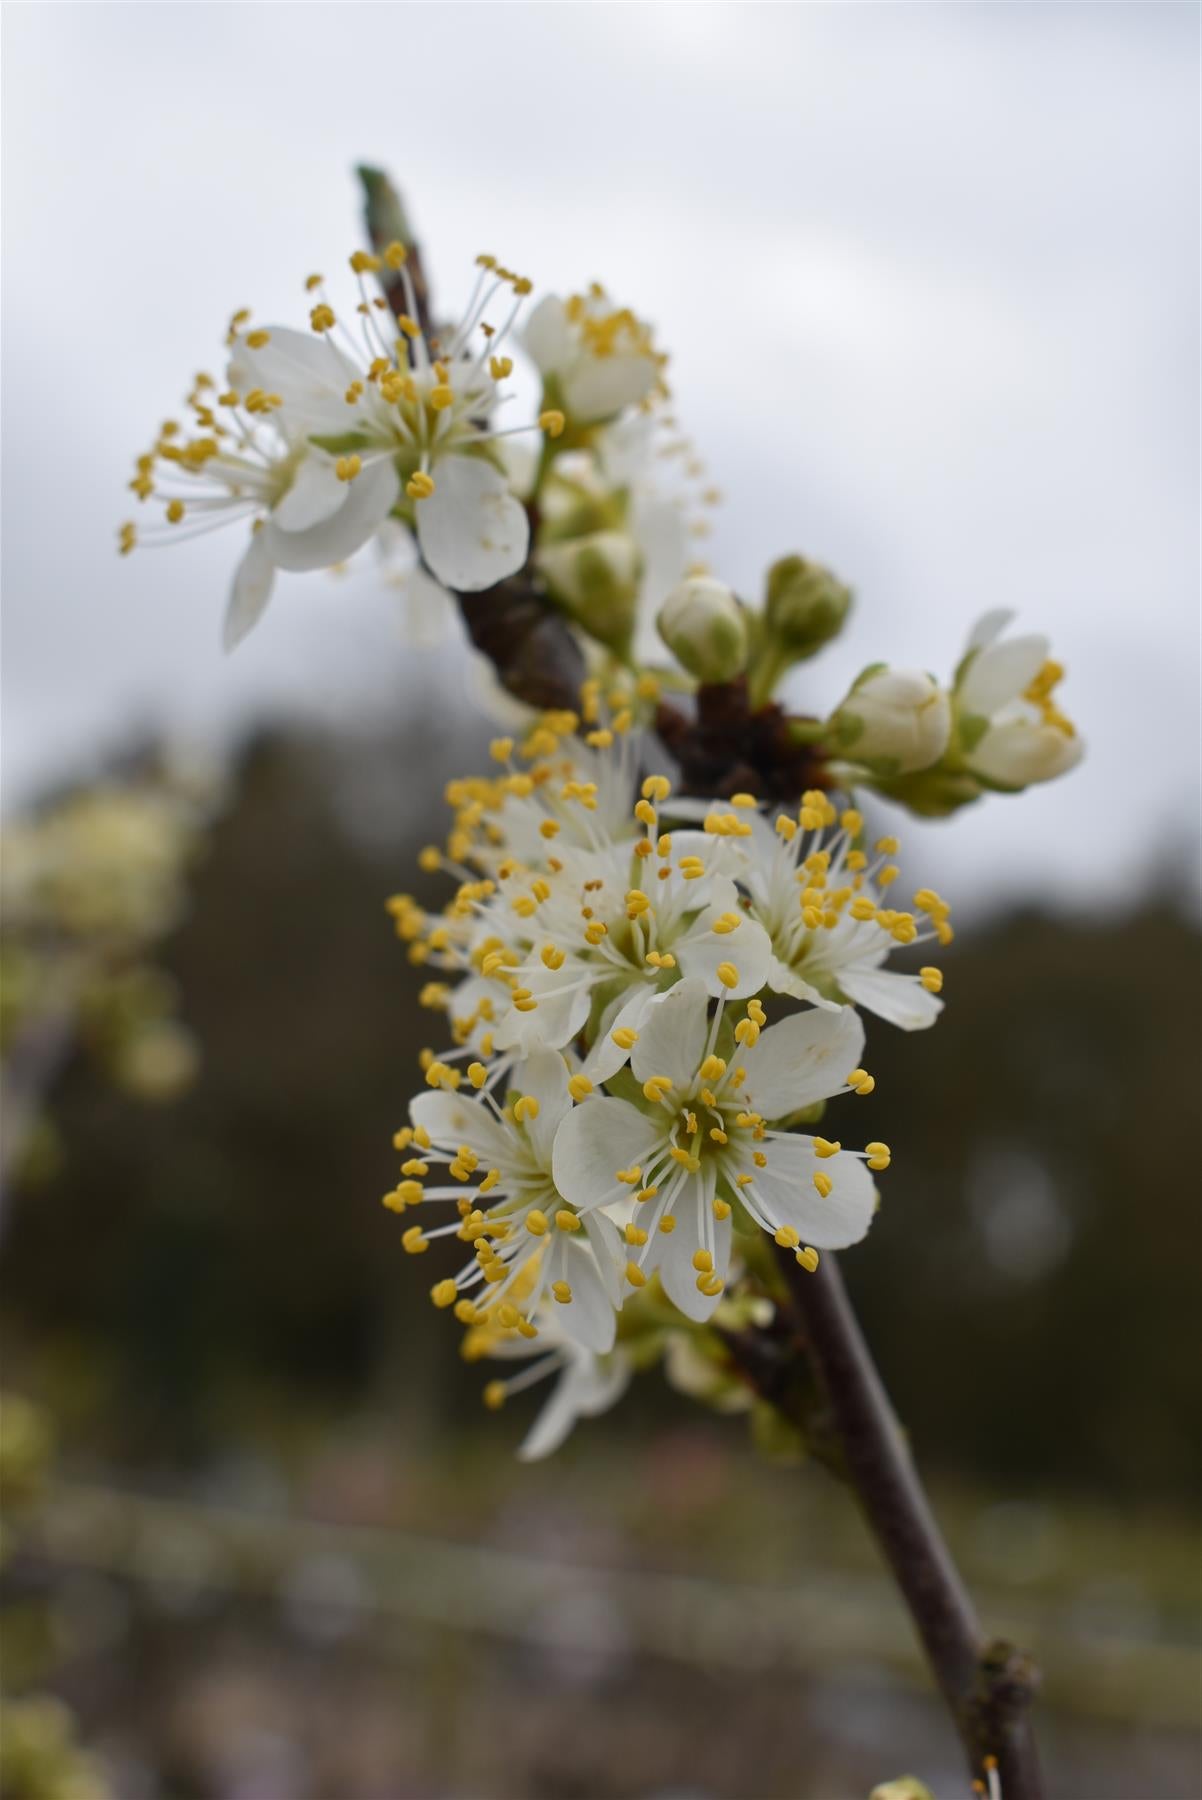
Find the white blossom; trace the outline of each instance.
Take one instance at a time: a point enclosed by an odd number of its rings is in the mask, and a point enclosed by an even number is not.
[[[668,1298],[691,1319],[705,1320],[723,1293],[731,1258],[732,1215],[736,1204],[781,1244],[816,1262],[811,1246],[839,1248],[862,1239],[871,1220],[876,1196],[869,1169],[887,1167],[888,1149],[873,1143],[864,1154],[845,1151],[835,1142],[772,1128],[774,1123],[849,1089],[863,1046],[863,1028],[854,1009],[805,1012],[762,1030],[763,1008],[754,1000],[733,1030],[720,1003],[711,1020],[707,990],[701,981],[685,980],[648,1011],[630,1060],[645,1106],[614,1096],[588,1096],[569,1113],[556,1134],[552,1165],[556,1187],[583,1213],[615,1205],[625,1193],[634,1195],[636,1222],[627,1226],[627,1283],[638,1288],[657,1270]]]
[[[1014,790],[1054,778],[1075,766],[1084,752],[1072,723],[1057,706],[1052,695],[1065,670],[1051,658],[1048,639],[1038,633],[1008,638],[1001,636],[1014,614],[1002,609],[985,615],[973,630],[958,672],[953,692],[959,740],[964,763],[973,774],[992,785]]]
[[[531,312],[523,332],[524,345],[543,376],[548,395],[577,424],[588,424],[610,419],[649,397],[659,380],[664,358],[655,349],[650,329],[627,308],[615,307],[600,286],[594,284],[585,295],[572,295],[565,301],[554,295],[546,295]]]

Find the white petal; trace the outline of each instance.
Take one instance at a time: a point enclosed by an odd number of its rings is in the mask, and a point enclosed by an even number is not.
[[[1049,643],[1046,637],[1033,634],[991,644],[977,653],[970,665],[958,692],[958,701],[961,712],[989,718],[1002,707],[1022,694],[1039,672],[1048,657]]]
[[[778,957],[773,956],[765,983],[772,991],[785,994],[797,999],[804,1000],[821,1009],[831,1011],[838,1010],[838,1003],[826,998]]]
[[[612,1276],[615,1271],[617,1229],[597,1214],[594,1229],[610,1231],[615,1245],[602,1252],[610,1258],[611,1281],[607,1282],[603,1277],[591,1242],[573,1234],[557,1233],[558,1241],[553,1247],[552,1276],[567,1282],[572,1298],[566,1303],[554,1302],[556,1321],[573,1340],[588,1349],[602,1353],[612,1348],[616,1330],[616,1314]]]
[[[699,1322],[710,1318],[722,1298],[721,1294],[706,1295],[697,1287],[698,1271],[691,1260],[698,1249],[707,1247],[707,1229],[711,1244],[715,1273],[725,1282],[730,1262],[731,1224],[729,1215],[720,1220],[713,1217],[712,1206],[716,1181],[716,1166],[707,1158],[699,1175],[688,1181],[671,1205],[678,1224],[670,1235],[657,1234],[655,1264],[667,1296],[685,1316]]]
[[[399,495],[400,483],[391,460],[381,459],[367,465],[356,479],[344,485],[347,493],[339,510],[322,522],[304,530],[281,530],[270,520],[261,531],[276,567],[297,572],[332,566],[347,559],[366,543],[390,512]]]
[[[683,980],[670,989],[644,1020],[638,1041],[631,1052],[631,1067],[640,1084],[657,1075],[667,1076],[678,1090],[686,1089],[694,1078],[704,1055],[708,1024],[708,997],[704,983],[696,980]]]
[[[746,1071],[744,1089],[756,1111],[772,1121],[846,1090],[846,1076],[858,1066],[864,1044],[864,1027],[853,1007],[845,1007],[836,1012],[811,1009],[766,1027],[756,1044],[741,1052],[739,1059]]]
[[[477,456],[451,454],[439,459],[434,468],[435,493],[416,503],[417,532],[423,555],[436,577],[451,589],[470,592],[489,588],[522,566],[528,550],[529,526],[525,508],[509,493],[505,479],[492,464]]]
[[[1006,608],[997,608],[988,611],[980,617],[972,629],[965,647],[965,654],[973,650],[981,649],[990,644],[1000,635],[1016,616],[1014,609]]]
[[[968,759],[970,768],[987,779],[1005,786],[1019,788],[1054,778],[1076,765],[1083,753],[1082,740],[1051,725],[1020,720],[988,730]]]
[[[289,490],[272,510],[271,518],[274,525],[285,531],[300,531],[328,520],[344,503],[348,496],[347,484],[338,480],[332,463],[321,455],[313,454],[306,457],[300,466]]]
[[[615,1178],[617,1170],[646,1163],[664,1137],[664,1128],[628,1103],[614,1097],[592,1097],[574,1108],[558,1129],[554,1145],[552,1167],[555,1186],[570,1204],[583,1211],[625,1198],[629,1189]]]
[[[651,390],[658,376],[658,369],[653,357],[636,354],[620,354],[601,358],[585,353],[578,357],[562,375],[562,388],[565,405],[571,417],[584,423],[609,418],[644,398]]]
[[[776,1220],[797,1230],[802,1241],[821,1249],[839,1249],[862,1240],[872,1222],[877,1196],[872,1178],[863,1160],[845,1153],[822,1159],[815,1157],[810,1138],[786,1134],[771,1134],[763,1146],[768,1159],[766,1168],[747,1168],[756,1178],[750,1192]],[[820,1170],[833,1182],[830,1194],[824,1199],[813,1186],[813,1174]]]
[[[547,294],[533,309],[527,318],[522,333],[522,340],[527,351],[542,374],[553,374],[566,362],[572,351],[572,334],[568,324],[564,304],[556,295]]]
[[[630,1052],[614,1042],[613,1032],[623,1027],[639,1031],[650,1008],[658,1003],[660,998],[649,984],[641,984],[633,993],[621,997],[604,1019],[596,1041],[581,1070],[596,1085],[604,1082],[628,1061]]]
[[[712,878],[708,905],[673,948],[684,974],[702,979],[709,994],[738,1000],[759,992],[766,980],[773,957],[771,941],[762,926],[742,912],[734,882],[725,876]],[[724,914],[733,914],[742,921],[733,932],[716,934],[712,928]],[[738,972],[735,984],[729,987],[718,978],[717,969],[728,963]]]
[[[538,1113],[525,1127],[538,1160],[546,1169],[550,1171],[552,1147],[557,1129],[570,1110],[572,1104],[567,1085],[569,1072],[558,1049],[547,1049],[535,1053],[513,1071],[511,1086],[517,1093],[534,1098],[538,1104]]]
[[[298,423],[306,433],[341,433],[354,428],[354,409],[345,404],[345,389],[365,373],[324,334],[308,333],[286,327],[270,326],[267,344],[253,350],[243,337],[235,341],[228,366],[229,386],[242,395],[255,388],[280,395],[284,403],[283,416],[286,423]]]
[[[838,972],[839,987],[853,1005],[862,1006],[889,1022],[907,1031],[923,1029],[932,1026],[942,1009],[943,1001],[923,988],[916,976],[860,965],[849,965]]]
[[[410,1105],[410,1117],[414,1125],[425,1128],[435,1146],[453,1151],[465,1143],[490,1167],[505,1167],[512,1159],[509,1133],[481,1101],[442,1089],[432,1089],[415,1097]]]
[[[255,531],[235,574],[223,626],[223,647],[228,654],[248,635],[265,611],[272,593],[275,572],[273,563],[262,540],[263,530]]]
[[[594,1416],[612,1406],[625,1390],[630,1380],[631,1364],[620,1350],[602,1359],[586,1353],[577,1353],[564,1371],[517,1453],[522,1461],[537,1460],[550,1454],[564,1442],[577,1418]]]
[[[564,982],[557,972],[545,971],[540,963],[539,968],[529,971],[525,981],[537,1003],[533,1010],[523,1011],[512,1005],[495,1029],[494,1042],[498,1049],[517,1049],[524,1055],[541,1048],[559,1049],[570,1043],[586,1022],[590,1008],[590,993],[587,985]]]

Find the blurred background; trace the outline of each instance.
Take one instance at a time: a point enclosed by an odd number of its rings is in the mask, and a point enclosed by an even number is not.
[[[886,1209],[844,1270],[988,1626],[1033,1648],[1047,1672],[1040,1732],[1063,1800],[1191,1800],[1199,1791],[1196,1109],[1198,1029],[1198,15],[1191,7],[1139,6],[8,6],[4,19],[4,1047],[7,1182],[0,1226],[5,1727],[0,1793],[152,1800],[846,1800],[909,1768],[946,1800],[966,1784],[896,1601],[848,1501],[821,1470],[765,1464],[740,1421],[706,1415],[650,1377],[549,1464],[517,1465],[523,1403],[489,1415],[379,1202],[427,1022],[382,904],[397,887],[435,894],[413,857],[438,828],[441,781],[479,763],[489,731],[454,633],[426,649],[371,562],[340,577],[286,577],[265,623],[231,661],[217,647],[233,538],[116,561],[131,462],[246,303],[264,320],[296,316],[302,279],[360,242],[353,162],[385,162],[405,189],[439,293],[457,301],[480,248],[565,289],[598,276],[660,325],[681,413],[724,496],[709,556],[747,594],[786,550],[821,558],[858,590],[851,628],[794,689],[817,712],[874,658],[950,672],[974,616],[1003,604],[1052,636],[1089,759],[1068,781],[903,832],[905,876],[947,892],[965,926],[946,962],[949,1007],[935,1033],[874,1036],[874,1131],[896,1147]]]

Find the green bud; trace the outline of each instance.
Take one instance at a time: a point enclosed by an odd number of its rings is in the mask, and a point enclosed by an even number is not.
[[[629,535],[615,530],[602,530],[568,540],[541,546],[534,559],[553,597],[571,614],[586,632],[620,655],[627,649],[635,620],[643,561],[637,545]]]
[[[935,1800],[930,1790],[919,1778],[909,1775],[905,1775],[880,1784],[872,1790],[868,1800]]]
[[[745,670],[749,649],[749,634],[746,611],[729,587],[709,577],[689,577],[670,592],[659,611],[657,622],[662,639],[682,666],[702,684],[729,683]]]
[[[790,660],[795,661],[810,657],[841,630],[852,602],[852,592],[828,570],[798,555],[789,555],[772,564],[767,577],[764,617],[765,631],[790,653]]]

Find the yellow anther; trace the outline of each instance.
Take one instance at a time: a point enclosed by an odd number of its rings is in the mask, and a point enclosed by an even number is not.
[[[602,921],[593,921],[585,927],[584,936],[587,943],[594,947],[598,946],[608,934],[608,926]]]
[[[873,1077],[863,1068],[855,1068],[846,1078],[847,1085],[860,1095],[867,1095],[874,1091],[876,1083]]]
[[[737,967],[732,962],[724,961],[717,966],[716,973],[717,977],[721,984],[728,989],[732,989],[738,984],[740,977]]]
[[[853,900],[848,910],[852,918],[860,922],[866,922],[875,918],[877,910],[875,902],[866,895],[862,895]]]
[[[798,1265],[811,1273],[815,1272],[818,1268],[820,1259],[817,1250],[810,1246],[804,1248],[797,1251],[795,1259]]]
[[[436,1284],[431,1290],[431,1298],[436,1307],[443,1309],[450,1307],[455,1303],[458,1293],[455,1281],[451,1279],[444,1279]]]
[[[675,1215],[668,1213],[663,1216],[659,1222],[658,1229],[663,1235],[669,1235],[675,1230],[677,1223],[677,1219]]]
[[[561,828],[558,822],[549,818],[541,822],[539,829],[541,837],[550,840],[557,836]]]
[[[790,1226],[782,1226],[775,1231],[774,1240],[777,1245],[783,1248],[796,1249],[800,1243],[800,1236],[796,1229]]]
[[[479,1322],[480,1316],[475,1305],[469,1299],[461,1299],[454,1304],[454,1315],[459,1322],[469,1326]]]
[[[630,1051],[637,1042],[639,1035],[637,1031],[627,1026],[622,1026],[614,1029],[611,1033],[611,1039],[616,1046],[625,1051]]]
[[[435,491],[435,484],[433,479],[427,472],[419,470],[410,477],[406,484],[406,493],[413,500],[421,500],[431,497]]]
[[[411,1226],[402,1235],[402,1245],[407,1254],[421,1254],[429,1248],[429,1243],[420,1226]]]
[[[711,1054],[704,1060],[698,1072],[700,1078],[706,1082],[717,1082],[726,1074],[727,1064],[725,1060],[715,1055]]]
[[[831,1179],[824,1171],[815,1171],[812,1177],[812,1184],[822,1198],[828,1197],[834,1187]]]
[[[894,836],[883,836],[876,841],[875,846],[877,852],[887,855],[897,855],[900,848],[899,840]]]
[[[587,1076],[582,1073],[577,1073],[568,1080],[568,1090],[571,1097],[575,1102],[580,1102],[593,1092],[593,1084]]]
[[[526,1231],[535,1236],[545,1235],[549,1229],[549,1222],[545,1214],[540,1209],[533,1209],[526,1215],[525,1224]]]
[[[831,1141],[816,1135],[813,1140],[813,1149],[815,1154],[822,1159],[828,1159],[839,1153],[842,1145],[837,1141]]]
[[[654,1103],[662,1103],[674,1085],[670,1077],[659,1075],[646,1080],[643,1085],[643,1092],[645,1097]]]
[[[172,499],[166,507],[166,517],[169,523],[179,523],[185,516],[185,505],[180,499]]]
[[[383,253],[383,261],[390,270],[396,271],[400,269],[408,258],[408,248],[398,240],[393,240],[386,247]]]
[[[673,1144],[669,1149],[670,1156],[683,1167],[694,1173],[700,1171],[700,1159],[681,1147]]]
[[[257,329],[247,334],[246,341],[247,346],[253,349],[258,349],[266,346],[270,341],[270,332],[264,329]]]
[[[488,1193],[497,1186],[501,1178],[501,1170],[494,1168],[489,1170],[481,1182],[478,1191],[481,1195]]]
[[[756,1021],[750,1018],[745,1018],[736,1024],[734,1034],[736,1041],[746,1047],[752,1047],[757,1041],[760,1034],[760,1026]]]
[[[641,794],[643,798],[657,803],[661,803],[668,798],[671,792],[671,783],[666,776],[661,774],[646,776],[641,787]]]
[[[484,1086],[487,1079],[487,1068],[478,1061],[474,1061],[468,1065],[467,1072],[468,1079],[473,1088],[478,1089]]]
[[[319,273],[314,273],[307,277],[304,285],[307,292],[312,292],[321,287],[325,278]]]
[[[349,258],[350,268],[357,274],[376,272],[381,268],[381,258],[364,250],[356,250]]]
[[[715,935],[728,935],[738,929],[743,922],[742,915],[729,911],[719,916],[713,923],[712,928]]]
[[[691,1260],[693,1268],[700,1272],[708,1274],[713,1270],[713,1258],[711,1253],[704,1249],[698,1249],[693,1255]]]
[[[515,1123],[522,1124],[537,1118],[539,1114],[539,1102],[535,1096],[520,1096],[515,1103],[513,1109]]]
[[[572,1300],[572,1290],[570,1284],[563,1280],[557,1280],[551,1284],[551,1291],[554,1299],[561,1304],[569,1304]]]
[[[323,333],[332,329],[337,321],[333,312],[328,304],[322,303],[313,308],[310,313],[310,321],[312,330],[317,333]]]
[[[696,1279],[695,1285],[698,1290],[708,1297],[715,1297],[723,1291],[723,1282],[714,1271],[707,1274],[699,1274]]]
[[[767,1156],[762,1152],[756,1150],[753,1154],[753,1162],[757,1167],[762,1168],[767,1167]],[[763,1133],[756,1133],[757,1137]]]
[[[642,1167],[636,1164],[628,1168],[615,1171],[615,1179],[624,1185],[637,1186],[642,1178]]]
[[[335,473],[338,480],[345,483],[351,483],[362,471],[362,458],[357,454],[337,457],[335,464]]]
[[[555,1214],[555,1225],[561,1231],[572,1233],[581,1231],[581,1221],[575,1213],[564,1208],[558,1210]]]
[[[628,1261],[625,1270],[626,1279],[633,1287],[640,1288],[646,1285],[647,1277],[641,1268],[633,1261]]]
[[[433,386],[430,391],[428,397],[429,404],[434,410],[439,411],[445,410],[453,405],[454,397],[453,392],[449,384],[444,381]]]
[[[891,1153],[888,1145],[882,1142],[876,1141],[865,1145],[865,1151],[868,1169],[878,1172],[888,1168],[891,1161]]]
[[[489,371],[492,378],[497,381],[503,380],[511,374],[513,367],[512,359],[507,356],[499,356],[495,355],[489,358]]]
[[[566,424],[565,415],[557,409],[548,409],[540,413],[538,420],[539,427],[552,439],[558,438],[563,432]]]
[[[631,1223],[624,1228],[624,1237],[627,1244],[636,1247],[643,1245],[648,1241],[648,1233],[644,1230]]]
[[[791,841],[796,834],[798,828],[796,823],[788,815],[782,814],[775,819],[775,832],[786,841]]]
[[[942,991],[943,983],[943,974],[937,967],[925,966],[919,970],[919,977],[922,987],[931,994],[938,994]]]
[[[729,1202],[720,1198],[715,1198],[712,1204],[712,1208],[715,1218],[721,1221],[731,1216],[732,1208]]]
[[[731,805],[737,808],[754,809],[759,805],[755,796],[745,792],[741,792],[731,796]]]
[[[490,742],[489,750],[491,758],[500,763],[506,763],[512,755],[514,747],[514,741],[512,737],[497,737]]]
[[[401,1174],[408,1178],[423,1177],[429,1173],[428,1163],[419,1158],[410,1158],[402,1164]]]

